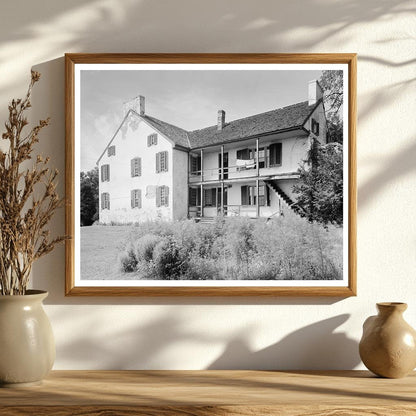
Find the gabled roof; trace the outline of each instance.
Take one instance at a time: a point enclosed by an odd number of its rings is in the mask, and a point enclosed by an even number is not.
[[[189,140],[191,144],[191,148],[196,148],[239,140],[265,134],[302,127],[307,119],[319,103],[309,106],[307,101],[300,103],[233,121],[226,123],[222,130],[218,130],[216,125],[199,130],[189,132]]]
[[[116,132],[97,162],[98,163],[108,147],[114,139],[121,127],[125,122],[129,114],[134,114],[142,119],[174,143],[174,145],[186,149],[194,149],[214,145],[224,144],[230,142],[247,139],[253,137],[285,131],[298,128],[301,129],[316,107],[322,103],[322,99],[315,104],[310,106],[307,101],[259,114],[236,120],[226,123],[222,130],[218,130],[216,125],[199,130],[187,131],[181,128],[147,115],[140,115],[131,109],[123,120]]]
[[[161,133],[171,139],[175,144],[189,149],[191,146],[188,137],[188,132],[183,129],[150,116],[146,115],[140,116],[145,120],[152,126]]]

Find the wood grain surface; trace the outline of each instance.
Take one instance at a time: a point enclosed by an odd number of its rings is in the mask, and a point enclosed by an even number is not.
[[[286,415],[291,416],[354,416],[358,415],[395,416],[416,415],[416,374],[399,380],[378,378],[365,371],[286,372],[268,371],[53,371],[41,386],[16,389],[0,389],[0,415],[14,416],[19,415],[79,415],[108,416],[112,415],[187,416],[229,415],[236,416]]]

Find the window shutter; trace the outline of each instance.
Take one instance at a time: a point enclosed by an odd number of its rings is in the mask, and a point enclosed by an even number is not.
[[[158,186],[156,189],[156,206],[159,207],[160,207],[161,195],[161,187]]]
[[[275,143],[269,146],[270,153],[270,165],[272,166],[281,165],[282,161],[282,143]]]
[[[141,189],[137,190],[138,192],[138,208],[142,208],[142,202]]]
[[[163,153],[164,164],[163,165],[163,171],[166,172],[168,171],[168,153],[169,152],[165,151]]]
[[[109,193],[106,194],[107,198],[107,202],[106,206],[107,204],[107,209],[110,209],[110,197]]]
[[[135,206],[135,192],[133,189],[131,192],[131,208],[134,208]]]
[[[147,146],[150,147],[151,145],[151,135],[148,135],[147,138]]]
[[[137,161],[138,165],[138,176],[141,176],[142,174],[141,159],[142,158],[138,158],[138,163]]]
[[[131,161],[131,177],[134,177],[135,175],[135,171],[134,166],[135,168],[135,162],[133,158]]]
[[[104,174],[105,170],[105,165],[102,165],[101,168],[101,182],[104,182],[105,180],[105,175],[104,177],[105,173]]]
[[[167,186],[163,187],[165,188],[165,204],[163,205],[168,206],[169,206],[169,187]]]
[[[101,196],[101,209],[104,209],[105,208],[104,193],[102,193]]]
[[[160,153],[156,153],[156,173],[159,173],[160,171],[160,155],[161,155]]]

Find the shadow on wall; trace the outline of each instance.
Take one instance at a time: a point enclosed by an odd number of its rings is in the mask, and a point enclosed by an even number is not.
[[[134,327],[112,331],[110,338],[106,333],[100,316],[90,318],[88,324],[89,328],[84,328],[78,333],[72,333],[67,342],[58,347],[57,353],[61,363],[77,363],[78,368],[125,369],[138,369],[179,368],[184,361],[193,362],[191,351],[195,351],[195,357],[201,353],[198,347],[220,345],[227,343],[223,335],[214,335],[202,327],[200,331],[186,329],[181,318],[170,312],[151,320],[144,318],[141,324],[139,315]],[[360,361],[357,342],[347,337],[345,333],[334,331],[348,320],[350,314],[342,314],[304,327],[292,333],[276,343],[257,351],[248,346],[255,338],[252,328],[245,328],[243,333],[234,337],[226,346],[222,354],[208,365],[205,369],[255,369],[296,370],[353,369]],[[62,323],[70,317],[58,312],[54,319]],[[168,355],[177,355],[177,361],[173,363],[165,361]],[[186,357],[181,354],[185,344],[189,344]],[[276,324],[276,339],[280,330]],[[210,349],[203,354],[209,354]],[[87,338],[86,331],[90,334]]]
[[[334,37],[348,27],[377,20],[382,17],[408,14],[414,12],[400,0],[371,0],[367,2],[353,1],[323,5],[316,0],[309,3],[311,9],[321,10],[312,17],[307,13],[299,13],[299,6],[294,2],[282,5],[272,0],[262,0],[255,5],[234,0],[227,1],[197,2],[190,0],[179,0],[174,3],[164,0],[150,2],[126,0],[122,6],[116,0],[70,0],[64,4],[46,0],[41,8],[28,11],[25,0],[17,0],[11,4],[3,3],[0,7],[4,16],[12,16],[20,3],[23,12],[18,33],[13,18],[7,19],[0,29],[0,65],[5,64],[11,69],[29,68],[35,62],[43,62],[32,67],[43,74],[33,93],[33,120],[51,116],[53,124],[43,131],[38,152],[53,156],[52,162],[61,172],[58,191],[64,195],[64,149],[65,145],[64,100],[64,57],[50,60],[50,56],[62,56],[63,52],[144,52],[215,52],[229,49],[233,51],[319,51],[320,43]],[[64,250],[61,246],[50,255],[34,264],[35,285],[50,291],[46,304],[136,304],[215,303],[240,304],[261,303],[258,299],[218,300],[193,299],[188,301],[165,298],[158,299],[80,298],[64,298]],[[390,181],[415,170],[416,144],[394,156],[387,155],[379,171],[359,188],[359,207],[363,207]],[[374,110],[391,105],[391,93],[396,94],[396,101],[415,80],[409,79],[375,91],[365,105],[359,108],[359,123],[370,118]],[[412,65],[413,59],[397,62],[375,56],[364,56],[361,61],[395,68]],[[315,299],[267,300],[263,303],[286,304],[333,304],[337,299]],[[0,82],[0,96],[21,84],[20,76],[11,71],[8,82]],[[7,56],[7,43],[17,42],[14,50],[26,48],[30,39],[32,53],[18,56]],[[62,209],[53,219],[51,229],[61,235],[64,231],[64,213]],[[293,21],[299,30],[307,30],[308,36],[293,36]],[[408,39],[390,37],[377,42],[384,43],[404,41]],[[199,37],[188,37],[193,32],[198,33]],[[182,7],[187,13],[177,13]],[[195,14],[199,19],[188,19]]]
[[[352,369],[360,363],[358,351],[358,343],[354,340],[347,337],[345,333],[335,333],[336,328],[348,320],[350,314],[343,314],[311,324],[292,333],[273,345],[258,351],[253,351],[249,346],[249,340],[253,338],[249,335],[242,337],[238,337],[228,343],[222,355],[210,364],[209,369],[264,369],[293,370],[300,369],[304,370],[347,369]],[[278,321],[275,328],[278,334]]]

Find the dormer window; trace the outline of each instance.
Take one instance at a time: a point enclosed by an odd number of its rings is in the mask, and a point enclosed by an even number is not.
[[[311,129],[312,133],[318,136],[319,134],[319,122],[318,122],[314,119],[312,119],[311,122]]]
[[[157,134],[156,133],[148,135],[147,139],[147,143],[148,147],[155,145],[157,145]]]
[[[108,157],[113,156],[115,156],[116,152],[115,154],[115,145],[111,145],[113,146],[109,146],[107,150],[107,153]]]

